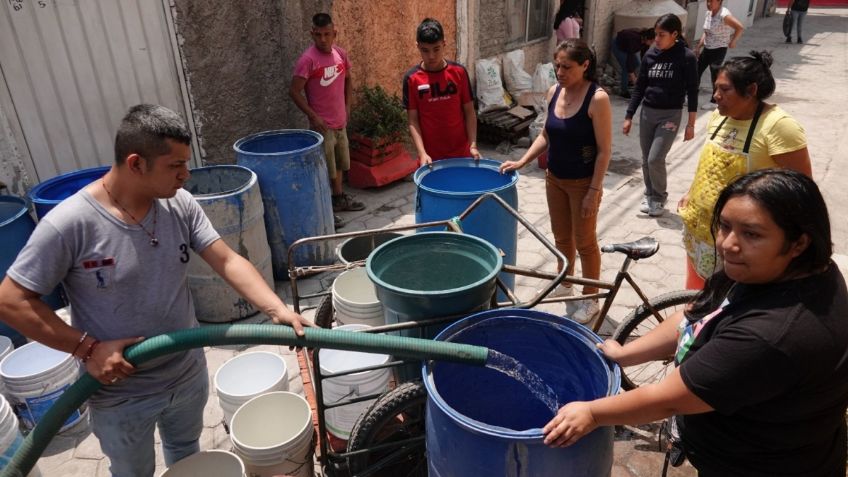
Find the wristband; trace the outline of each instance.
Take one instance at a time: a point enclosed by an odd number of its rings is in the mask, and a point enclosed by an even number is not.
[[[86,363],[91,357],[93,354],[94,350],[100,342],[100,341],[95,339],[88,349],[86,354],[85,355],[81,360],[82,363]]]
[[[687,125],[686,127],[687,129],[690,128],[694,129],[695,126],[693,125]]]
[[[83,333],[76,346],[70,355],[75,356],[76,354],[82,344],[87,337],[88,335],[88,331],[84,332]]]
[[[600,192],[601,190],[601,189],[590,185],[589,188],[590,190],[594,190]]]

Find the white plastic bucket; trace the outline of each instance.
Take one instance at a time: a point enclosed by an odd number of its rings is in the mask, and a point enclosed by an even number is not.
[[[6,336],[0,335],[0,362],[6,356],[11,353],[14,348],[12,340]],[[6,395],[5,384],[2,378],[0,378],[0,394]]]
[[[323,400],[325,404],[334,404],[340,401],[370,394],[381,393],[387,390],[392,371],[387,368],[374,370],[365,371],[322,380]],[[384,364],[390,360],[390,355],[356,352],[322,348],[319,352],[321,373],[325,375],[366,367]],[[356,421],[376,399],[345,405],[329,409],[325,413],[325,420],[328,431],[340,439],[347,440]],[[362,331],[370,326],[355,324],[341,326],[334,329],[348,331]]]
[[[244,464],[238,456],[230,452],[219,450],[207,450],[189,456],[179,461],[165,471],[160,477],[207,477],[211,476],[220,477],[244,477],[245,473],[245,469]]]
[[[240,407],[233,417],[230,427],[230,436],[235,453],[243,459],[248,474],[263,477],[286,475],[296,477],[314,477],[313,448],[313,437],[314,431],[311,410],[307,401],[299,395],[289,392],[273,392],[252,399]]]
[[[220,406],[223,410],[225,423],[229,426],[233,416],[239,407],[254,397],[271,392],[288,390],[288,381],[287,366],[284,359],[280,355],[264,351],[257,351],[240,354],[224,363],[217,371],[215,375],[216,392]]]
[[[341,273],[334,282],[332,288],[333,306],[336,312],[336,320],[343,325],[352,324],[362,324],[373,326],[385,324],[383,308],[377,297],[374,285],[368,276],[365,268],[359,267]]]
[[[48,347],[38,342],[31,342],[14,350],[0,361],[0,374],[5,384],[7,396],[24,428],[32,429],[66,389],[79,378],[79,368],[72,355]],[[60,430],[60,432],[68,429],[83,420],[86,409],[85,405],[73,412]]]
[[[19,423],[9,403],[4,397],[0,396],[0,469],[4,468],[10,461],[21,445],[24,439],[19,429]],[[37,477],[41,475],[37,467],[34,466],[28,477]]]

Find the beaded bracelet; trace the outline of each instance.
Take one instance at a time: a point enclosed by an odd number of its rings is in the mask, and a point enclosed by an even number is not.
[[[76,346],[70,355],[75,356],[76,354],[82,344],[87,337],[88,335],[88,331],[84,332],[83,333]]]
[[[87,353],[85,355],[81,360],[82,363],[86,363],[91,357],[96,347],[100,342],[100,341],[95,339],[88,349]]]

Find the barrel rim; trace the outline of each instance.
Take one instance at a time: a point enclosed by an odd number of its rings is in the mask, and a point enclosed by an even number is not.
[[[98,166],[74,171],[56,176],[39,183],[29,190],[28,197],[33,203],[41,205],[56,205],[65,199],[49,199],[38,197],[38,195],[64,181],[81,177],[97,175],[91,182],[93,182],[104,175],[110,170],[112,166]]]
[[[0,197],[0,202],[18,203],[22,208],[17,212],[4,221],[0,222],[0,227],[8,225],[15,221],[21,217],[29,211],[29,201],[26,199],[21,197],[10,195],[4,195]]]
[[[299,154],[305,151],[313,149],[322,145],[324,140],[322,135],[314,131],[306,129],[282,129],[278,130],[272,130],[256,133],[242,138],[238,140],[233,144],[233,148],[236,153],[244,156],[267,157],[275,157],[293,155]],[[261,153],[245,151],[240,147],[246,143],[272,136],[293,135],[295,134],[303,134],[317,139],[317,143],[304,148],[277,152]]]
[[[202,450],[186,457],[168,467],[161,475],[161,477],[170,477],[177,475],[173,473],[169,476],[169,471],[170,471],[178,466],[183,466],[190,465],[194,459],[195,460],[203,458],[202,456],[207,455],[233,457],[239,464],[243,476],[246,471],[245,463],[238,455],[232,452],[221,449],[208,449],[206,450]]]
[[[467,417],[448,404],[441,396],[433,381],[431,361],[425,360],[422,365],[423,382],[428,395],[428,399],[459,426],[471,432],[501,439],[520,440],[530,443],[540,443],[545,439],[541,428],[530,429],[523,431],[516,431],[497,426],[493,426]],[[451,337],[464,329],[490,319],[507,318],[512,314],[519,315],[521,318],[554,323],[563,325],[566,332],[599,344],[603,342],[601,338],[585,326],[567,318],[540,311],[514,308],[499,309],[484,311],[461,319],[451,324],[439,333],[433,340],[440,341],[446,341]],[[597,348],[592,347],[594,352],[602,361],[612,365],[611,372],[607,374],[609,382],[606,397],[618,394],[621,380],[620,367],[615,363],[605,358]]]
[[[432,168],[428,165],[422,166],[417,169],[413,176],[414,181],[417,187],[430,193],[444,197],[457,197],[478,196],[486,192],[496,193],[516,186],[519,178],[519,172],[515,170],[503,174],[510,174],[511,180],[506,184],[496,188],[473,191],[458,192],[441,190],[426,186],[422,184],[424,178],[432,172],[443,169],[463,167],[469,165],[476,167],[481,167],[499,172],[501,162],[490,159],[484,159],[476,160],[472,158],[450,158],[432,162]]]
[[[453,232],[440,232],[423,232],[411,235],[407,235],[390,240],[379,246],[371,253],[366,261],[366,270],[368,275],[377,287],[382,287],[395,293],[420,297],[449,296],[460,293],[464,293],[471,289],[481,286],[486,283],[494,280],[503,268],[503,258],[496,247],[487,241],[472,235]],[[458,288],[427,291],[415,290],[399,287],[389,284],[377,277],[372,268],[373,259],[379,255],[383,249],[390,247],[396,242],[402,240],[426,240],[433,236],[456,238],[473,241],[492,252],[496,260],[496,265],[486,276],[475,282]]]
[[[191,181],[191,177],[182,188],[191,194],[197,201],[210,200],[242,194],[250,189],[259,181],[256,173],[250,169],[244,166],[228,164],[229,165],[217,165],[207,166],[191,169],[190,172],[193,175],[198,172],[210,172],[213,170],[222,170],[226,169],[249,173],[249,179],[237,187],[229,190],[212,193],[191,193],[186,186]]]

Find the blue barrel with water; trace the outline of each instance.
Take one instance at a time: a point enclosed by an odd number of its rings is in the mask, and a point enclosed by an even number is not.
[[[237,140],[233,147],[236,152],[238,165],[251,169],[257,174],[264,207],[265,226],[271,250],[274,276],[278,279],[288,279],[288,248],[296,240],[307,237],[334,234],[334,227],[330,183],[323,150],[323,138],[319,133],[307,130],[277,130],[259,133]],[[328,240],[300,247],[293,256],[296,266],[317,265],[326,265],[334,262],[334,252]]]
[[[19,252],[25,245],[35,227],[35,223],[28,213],[27,202],[23,199],[13,196],[0,196],[0,244],[4,244],[0,248],[0,281],[4,278],[7,270],[13,263]],[[26,343],[26,338],[15,330],[0,321],[0,335],[9,337],[16,347]]]
[[[423,367],[424,382],[427,390],[426,435],[429,476],[456,477],[494,475],[523,475],[536,477],[587,476],[610,476],[613,459],[613,427],[598,428],[568,448],[554,449],[545,446],[541,429],[554,415],[557,408],[571,401],[586,401],[619,393],[620,369],[602,356],[595,346],[601,339],[587,328],[565,318],[532,310],[500,309],[475,314],[451,325],[437,336],[437,340],[480,345],[512,357],[541,378],[555,397],[553,409],[535,397],[518,381],[492,369],[471,367],[443,362],[425,362]]]
[[[499,173],[500,162],[486,159],[476,160],[469,158],[454,158],[436,161],[432,165],[432,169],[426,166],[420,168],[413,174],[417,189],[415,208],[415,221],[419,223],[449,219],[459,215],[475,200],[485,193],[491,192],[496,194],[513,208],[518,209],[517,185],[519,174],[515,171],[504,174]],[[487,201],[469,215],[461,224],[464,233],[479,237],[489,242],[504,252],[503,263],[512,265],[516,264],[517,244],[517,220],[500,206],[492,201]],[[502,273],[501,278],[510,289],[514,288],[514,274]]]
[[[384,243],[370,254],[366,262],[366,270],[375,286],[376,294],[383,307],[386,324],[400,323],[422,319],[470,313],[488,309],[496,288],[495,279],[502,266],[502,259],[497,249],[487,242],[474,236],[449,232],[427,232],[397,238]],[[433,325],[428,327],[402,331],[402,336],[434,338],[447,325]],[[410,365],[398,371],[400,380],[405,381],[417,376],[416,366]]]
[[[37,218],[40,220],[51,210],[62,201],[82,189],[89,184],[101,178],[109,171],[111,166],[102,166],[93,168],[84,169],[64,174],[47,180],[38,184],[30,190],[29,196],[34,206]]]

